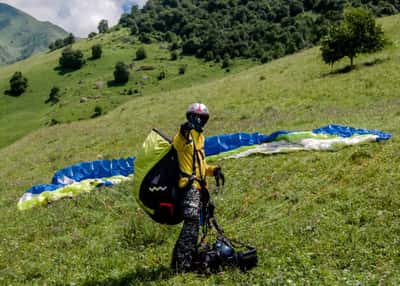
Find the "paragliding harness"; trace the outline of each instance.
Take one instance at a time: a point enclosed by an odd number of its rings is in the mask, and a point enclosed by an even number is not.
[[[180,171],[176,151],[172,145],[172,140],[154,128],[147,138],[143,145],[142,151],[137,155],[135,163],[135,176],[134,195],[139,204],[148,215],[155,221],[159,223],[173,225],[177,224],[183,221],[183,217],[181,205],[182,201],[182,191],[178,186],[179,177],[183,175]],[[196,176],[195,168],[196,159],[200,167],[200,160],[194,145],[193,164],[193,172],[189,180],[196,180],[200,183],[201,189],[201,199],[202,205],[200,223],[202,227],[202,238],[193,259],[193,270],[201,272],[216,272],[226,266],[238,267],[244,271],[256,266],[257,262],[256,248],[249,246],[237,241],[229,240],[224,234],[224,232],[217,222],[214,216],[214,206],[210,200],[209,193],[204,178],[198,179]],[[206,243],[206,237],[210,227],[214,227],[218,234],[215,243],[211,245]],[[240,247],[246,248],[246,250],[238,252],[233,248]],[[217,180],[218,187],[220,182]]]
[[[223,229],[218,223],[214,215],[215,206],[210,200],[210,196],[205,179],[201,178],[199,181],[201,188],[201,205],[200,224],[202,227],[202,234],[201,241],[197,248],[194,256],[193,267],[194,271],[198,271],[206,273],[213,273],[221,271],[225,267],[237,267],[244,271],[249,270],[257,265],[257,253],[256,248],[235,240],[228,239],[225,234]],[[211,245],[205,241],[208,234],[208,229],[213,227],[217,231],[217,236],[216,241]],[[192,177],[195,177],[196,173],[195,161],[197,160],[198,165],[200,166],[200,161],[198,153],[196,151],[196,147],[193,140],[194,148]],[[220,184],[220,178],[216,176],[216,185],[219,190]],[[236,251],[235,248],[243,248],[246,250]],[[224,179],[222,179],[222,186],[225,184]]]

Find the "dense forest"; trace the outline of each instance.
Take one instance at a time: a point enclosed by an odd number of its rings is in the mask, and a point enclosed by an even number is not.
[[[343,9],[348,6],[369,8],[377,16],[396,14],[400,11],[400,0],[303,0],[259,0],[255,1],[249,0],[149,0],[140,10],[137,6],[133,6],[130,14],[123,14],[120,20],[120,25],[131,28],[132,34],[138,35],[141,41],[146,43],[155,40],[166,40],[171,43],[170,50],[181,49],[183,54],[195,55],[208,60],[218,60],[235,57],[258,58],[265,62],[317,44],[323,35],[327,33],[328,26],[342,19]]]

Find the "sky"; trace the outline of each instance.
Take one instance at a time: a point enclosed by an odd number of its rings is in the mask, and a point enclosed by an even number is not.
[[[41,21],[49,21],[57,25],[79,37],[86,37],[91,32],[97,32],[98,23],[103,19],[108,20],[110,26],[117,24],[119,19],[123,12],[129,11],[131,6],[135,4],[142,6],[147,0],[0,0],[0,2],[8,4],[23,11]]]

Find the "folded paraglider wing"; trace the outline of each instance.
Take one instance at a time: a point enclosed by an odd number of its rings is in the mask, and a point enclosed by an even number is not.
[[[135,166],[134,191],[134,196],[139,204],[151,218],[157,222],[167,224],[176,224],[182,221],[181,213],[179,203],[180,193],[177,186],[179,175],[179,169],[176,152],[171,143],[171,140],[158,131],[153,129],[144,142],[141,149],[136,157]]]

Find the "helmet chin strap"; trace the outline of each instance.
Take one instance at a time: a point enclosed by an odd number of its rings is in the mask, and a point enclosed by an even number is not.
[[[201,127],[197,126],[196,125],[195,129],[197,132],[202,133],[203,131],[203,129]]]

